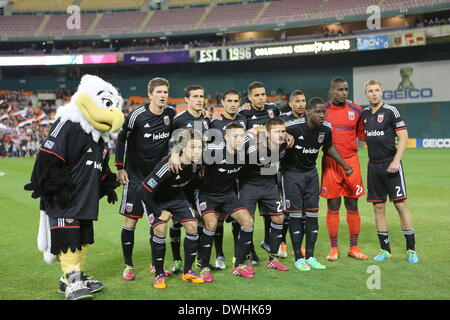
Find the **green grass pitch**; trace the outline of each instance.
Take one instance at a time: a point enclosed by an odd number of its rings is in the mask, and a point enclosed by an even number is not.
[[[389,229],[393,256],[390,260],[382,262],[372,261],[378,250],[378,241],[374,224],[372,205],[367,203],[365,197],[360,200],[361,223],[360,246],[369,257],[367,261],[357,261],[346,256],[349,238],[344,209],[342,207],[339,240],[342,256],[338,262],[326,262],[329,244],[325,221],[326,203],[322,198],[320,203],[319,236],[316,246],[316,256],[328,269],[321,271],[299,272],[293,266],[293,256],[290,244],[288,248],[289,256],[283,260],[290,268],[286,273],[265,268],[266,253],[259,247],[263,232],[263,221],[257,216],[254,239],[261,262],[255,267],[256,273],[254,280],[231,276],[232,239],[230,224],[225,225],[224,247],[228,266],[226,270],[214,272],[214,283],[199,285],[183,282],[180,275],[168,277],[166,290],[158,291],[151,287],[153,277],[149,274],[150,252],[148,237],[149,227],[146,220],[141,220],[137,226],[134,254],[134,260],[137,276],[134,281],[127,282],[121,279],[123,264],[120,240],[120,235],[123,218],[117,213],[119,204],[109,205],[105,200],[101,201],[100,218],[95,224],[95,244],[90,247],[85,271],[105,283],[106,288],[95,295],[95,299],[142,299],[149,300],[176,299],[193,299],[198,300],[221,299],[231,300],[250,299],[450,299],[449,281],[450,275],[448,250],[450,246],[450,213],[450,172],[447,167],[450,162],[450,151],[442,149],[407,149],[403,159],[409,198],[408,203],[413,216],[414,227],[416,231],[416,247],[421,261],[416,265],[407,263],[404,237],[401,231],[398,216],[392,205],[388,206]],[[36,244],[39,214],[37,200],[31,199],[30,193],[23,190],[23,186],[29,179],[34,159],[0,159],[0,227],[2,238],[0,242],[0,299],[38,299],[61,300],[65,297],[57,292],[58,282],[61,272],[59,264],[49,265],[44,262]],[[372,265],[378,266],[380,271],[380,289],[369,289],[367,285]],[[366,175],[367,155],[366,150],[360,150],[361,164],[365,183]],[[171,250],[168,244],[166,254],[166,267],[171,262]]]

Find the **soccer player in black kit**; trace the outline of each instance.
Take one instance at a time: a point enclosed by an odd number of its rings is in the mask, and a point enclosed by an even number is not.
[[[287,112],[282,114],[281,117],[293,116],[296,118],[303,118],[305,115],[306,109],[306,97],[303,91],[299,89],[294,89],[289,96],[289,102],[287,106],[288,110]],[[278,256],[285,259],[288,255],[287,248],[287,243],[286,236],[288,231],[289,217],[287,214],[284,218],[283,231],[283,235],[281,244],[278,252]],[[305,221],[306,220],[302,219],[302,225],[304,228]],[[304,251],[304,247],[301,248],[303,255],[305,255]]]
[[[231,218],[237,221],[241,226],[237,244],[236,260],[232,273],[236,275],[248,278],[253,278],[253,269],[248,267],[246,263],[246,258],[250,254],[251,242],[251,237],[253,230],[253,220],[234,190],[234,186],[239,172],[245,164],[245,159],[244,140],[245,132],[243,126],[238,123],[232,122],[226,126],[225,142],[219,145],[210,144],[204,153],[204,175],[200,180],[198,205],[203,221],[204,226],[200,234],[201,244],[202,268],[200,273],[205,282],[212,282],[213,278],[209,267],[209,263],[214,235],[217,225],[219,215],[224,215],[226,219]]]
[[[221,132],[223,137],[225,134],[227,124],[233,122],[237,122],[241,124],[246,128],[246,118],[242,115],[238,115],[237,113],[240,107],[241,99],[240,93],[233,89],[231,89],[224,92],[221,101],[221,103],[224,109],[219,119],[211,119],[209,132],[212,134],[214,129],[219,130],[213,133],[217,135]],[[216,259],[214,265],[215,268],[222,270],[226,268],[225,259],[223,251],[224,222],[220,216],[214,237],[214,245],[216,252]],[[233,225],[239,233],[240,226],[237,222],[233,221]],[[211,136],[209,142],[213,142]]]
[[[115,165],[118,171],[118,181],[124,185],[122,200],[119,213],[125,217],[121,235],[121,240],[125,266],[123,273],[123,280],[131,280],[135,278],[132,256],[134,244],[134,231],[138,220],[143,214],[143,208],[141,203],[137,198],[137,190],[141,181],[151,172],[154,167],[169,151],[169,141],[173,128],[173,120],[176,112],[174,108],[167,105],[169,82],[163,78],[153,78],[148,85],[148,95],[151,102],[136,109],[129,113],[117,140]]]
[[[203,116],[204,97],[205,93],[204,88],[198,85],[188,85],[184,91],[185,101],[187,105],[187,109],[175,116],[173,126],[174,131],[173,134],[172,141],[176,141],[179,132],[183,132],[183,129],[192,128],[204,133],[209,129],[209,119]],[[182,271],[182,262],[180,250],[181,230],[181,226],[178,224],[171,224],[169,234],[173,259],[171,270],[174,273],[178,273]],[[185,194],[189,202],[194,209],[197,210],[196,203],[196,199],[195,195],[198,188],[196,178],[185,187]],[[174,172],[178,172],[171,168]],[[199,225],[201,228],[201,223]]]
[[[247,128],[250,129],[257,127],[264,126],[269,119],[280,116],[281,112],[276,104],[272,103],[267,103],[267,99],[266,90],[263,83],[256,81],[249,84],[247,91],[248,91],[248,98],[250,102],[250,108],[240,110],[238,114],[245,116],[247,124]],[[269,233],[271,222],[270,216],[263,216],[264,218],[265,231],[264,240],[261,244],[261,246],[264,250],[269,251]],[[252,260],[256,263],[259,261],[252,243]]]
[[[221,103],[224,109],[219,119],[212,119],[210,123],[210,129],[216,129],[221,130],[225,135],[225,128],[228,123],[233,122],[238,122],[243,125],[245,130],[247,128],[246,123],[246,117],[243,115],[238,113],[240,107],[241,99],[240,93],[233,89],[231,89],[224,92],[221,101]]]
[[[191,128],[185,130],[179,137],[172,152],[177,152],[181,160],[182,170],[177,174],[169,170],[168,165],[169,155],[165,156],[155,167],[149,175],[143,179],[139,188],[139,196],[142,201],[148,216],[149,222],[152,226],[154,231],[151,237],[152,258],[155,264],[155,278],[153,286],[157,289],[166,289],[164,265],[165,249],[165,239],[168,219],[172,217],[173,222],[182,224],[185,229],[184,250],[185,257],[182,280],[199,284],[205,281],[191,269],[199,244],[199,236],[197,232],[197,221],[193,210],[184,194],[183,189],[197,174],[197,162],[201,159],[203,148],[203,138],[200,131]]]
[[[388,225],[385,212],[386,206],[387,194],[394,205],[399,215],[402,229],[406,240],[407,262],[416,263],[420,260],[415,250],[415,239],[412,221],[412,216],[406,204],[407,195],[404,174],[401,159],[407,144],[408,136],[406,124],[400,114],[398,109],[383,102],[382,97],[383,92],[380,81],[370,80],[365,84],[365,93],[370,105],[363,113],[363,121],[369,157],[367,183],[368,181],[368,192],[367,201],[373,203],[374,207],[376,227],[381,249],[374,260],[381,261],[388,259],[391,255],[388,233]],[[398,146],[394,143],[397,136]]]
[[[239,177],[239,195],[252,217],[258,204],[261,216],[268,216],[271,222],[269,232],[269,260],[267,264],[268,268],[284,271],[289,269],[277,259],[279,247],[281,243],[284,218],[283,207],[277,182],[277,176],[280,165],[280,160],[284,155],[286,151],[286,129],[284,121],[279,116],[268,120],[265,126],[265,130],[259,130],[255,136],[252,128],[246,137],[246,164]]]
[[[313,269],[326,269],[324,265],[320,264],[314,256],[314,249],[318,234],[318,219],[320,186],[316,166],[316,162],[320,148],[325,151],[343,167],[347,175],[351,175],[353,169],[346,164],[332,143],[332,134],[331,125],[325,121],[326,110],[324,101],[319,98],[311,98],[306,106],[306,118],[298,118],[292,115],[284,117],[287,132],[294,136],[295,141],[293,147],[287,150],[283,163],[282,189],[285,206],[285,212],[289,214],[289,230],[295,257],[295,266],[298,270],[307,271]],[[301,243],[303,236],[303,229],[301,225],[302,214],[306,215],[305,231],[306,235],[306,258],[301,251]]]

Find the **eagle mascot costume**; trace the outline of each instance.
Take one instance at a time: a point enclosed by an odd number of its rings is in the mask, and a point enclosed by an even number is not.
[[[100,78],[92,75],[83,75],[76,92],[71,98],[70,102],[58,109],[55,122],[50,130],[49,134],[41,146],[33,170],[30,183],[25,186],[25,190],[33,191],[32,198],[41,198],[40,205],[41,214],[38,241],[38,247],[44,254],[44,259],[47,263],[60,262],[63,273],[59,283],[59,291],[65,294],[66,300],[91,299],[94,293],[104,288],[102,283],[83,273],[83,267],[85,263],[88,245],[94,243],[93,221],[98,219],[99,199],[106,195],[110,204],[118,200],[114,189],[120,185],[116,180],[116,175],[110,171],[108,164],[109,158],[108,144],[123,125],[124,116],[121,110],[124,101],[114,86]]]

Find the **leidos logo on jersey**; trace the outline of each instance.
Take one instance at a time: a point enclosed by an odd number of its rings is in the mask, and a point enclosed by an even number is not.
[[[384,131],[379,131],[375,130],[369,131],[366,130],[365,133],[366,131],[366,135],[367,137],[380,136],[384,136]]]
[[[147,133],[144,134],[144,138],[151,138],[153,140],[158,140],[168,138],[170,134],[167,132],[161,132],[157,134]]]
[[[95,169],[97,169],[101,171],[102,171],[102,164],[99,162],[94,161],[90,160],[87,160],[85,164],[87,165],[85,166],[89,166],[93,165]]]

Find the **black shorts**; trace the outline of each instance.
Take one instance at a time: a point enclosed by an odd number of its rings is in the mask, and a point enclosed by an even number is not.
[[[195,214],[192,208],[183,193],[182,195],[175,198],[167,201],[158,201],[154,200],[150,201],[146,201],[142,203],[148,219],[148,221],[152,227],[154,227],[162,223],[167,223],[167,220],[163,220],[159,219],[162,211],[169,211],[172,215],[172,220],[173,224],[176,224],[189,221],[196,221]]]
[[[300,172],[285,170],[282,176],[282,188],[285,214],[294,217],[301,217],[304,212],[307,215],[317,215],[319,210],[319,201],[320,191],[318,174],[316,168],[305,172]]]
[[[202,218],[205,214],[214,213],[222,214],[228,223],[230,220],[230,216],[235,212],[239,210],[247,209],[234,191],[223,194],[218,194],[205,192],[200,190],[198,200],[198,210]]]
[[[129,218],[138,219],[142,218],[144,211],[141,200],[139,194],[139,187],[141,182],[130,181],[129,183],[124,185],[123,188],[122,198],[121,205],[119,211],[120,214]]]
[[[391,160],[383,162],[378,162],[368,161],[368,176],[367,176],[368,192],[367,201],[375,203],[384,203],[387,199],[388,194],[390,201],[398,201],[407,199],[406,185],[404,175],[402,163],[400,163],[399,170],[395,173],[388,173],[387,170],[391,162]]]
[[[76,249],[81,250],[83,244],[93,244],[94,242],[93,220],[81,220],[69,218],[55,218],[49,217],[49,222],[51,234],[51,254],[58,255],[62,250],[65,254],[69,248],[74,253]]]
[[[256,183],[251,181],[243,183],[239,185],[239,197],[244,205],[244,206],[248,208],[250,215],[254,216],[256,208],[256,204],[258,204],[260,215],[269,215],[271,216],[283,214],[283,208],[279,189],[275,179],[268,181],[262,181],[262,183]]]

